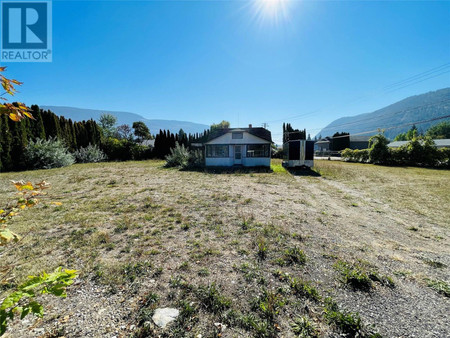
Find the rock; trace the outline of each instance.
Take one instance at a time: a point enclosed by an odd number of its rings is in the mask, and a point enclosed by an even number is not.
[[[156,325],[164,329],[166,325],[171,322],[174,321],[179,314],[179,310],[172,308],[160,308],[156,309],[152,319]]]

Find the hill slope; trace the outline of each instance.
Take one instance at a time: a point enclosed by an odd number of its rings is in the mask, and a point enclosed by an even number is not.
[[[149,128],[152,134],[158,133],[160,129],[170,130],[172,132],[178,132],[181,128],[187,133],[198,133],[202,132],[206,129],[210,129],[208,125],[185,121],[154,119],[147,119],[138,114],[127,112],[123,112],[99,110],[85,109],[72,107],[56,106],[40,106],[40,108],[51,111],[60,116],[64,116],[65,118],[69,118],[75,121],[79,121],[93,119],[98,121],[102,113],[108,113],[117,117],[118,121],[118,125],[127,124],[131,126],[133,122],[140,121],[144,122]]]
[[[378,128],[387,129],[385,135],[389,138],[393,138],[398,134],[408,130],[412,127],[405,124],[437,118],[448,115],[450,115],[450,88],[447,88],[410,97],[381,109],[371,113],[367,113],[349,117],[340,118],[332,122],[317,134],[323,137],[332,135],[336,132],[344,131],[353,134],[371,131],[374,131],[365,135],[375,135]],[[442,121],[444,119],[417,124],[419,130],[425,131],[431,126]]]

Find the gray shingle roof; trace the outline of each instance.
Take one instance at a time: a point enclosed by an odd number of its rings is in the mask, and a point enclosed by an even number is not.
[[[207,141],[208,142],[229,132],[238,131],[244,131],[250,133],[250,134],[270,142],[272,142],[271,133],[270,131],[264,128],[260,127],[257,127],[253,128],[235,128],[219,129],[215,130],[209,134]]]

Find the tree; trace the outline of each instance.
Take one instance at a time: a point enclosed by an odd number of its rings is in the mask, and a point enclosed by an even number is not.
[[[211,132],[212,131],[219,129],[226,129],[230,128],[230,122],[223,120],[221,120],[223,121],[217,124],[212,124],[210,128]]]
[[[137,138],[139,142],[141,142],[145,140],[151,139],[151,136],[150,131],[146,124],[145,123],[141,121],[136,121],[138,122],[133,122],[132,128],[134,129],[134,133]]]
[[[99,120],[99,124],[103,131],[105,136],[108,137],[114,137],[117,131],[115,126],[117,122],[117,118],[113,115],[111,114],[105,113],[101,115]]]
[[[450,121],[444,121],[442,122],[437,124],[431,127],[427,130],[426,135],[433,139],[450,139]]]
[[[378,164],[383,164],[388,162],[390,158],[389,147],[388,149],[389,140],[382,134],[378,134],[373,136],[369,139],[369,159],[371,163]]]
[[[413,125],[410,130],[406,131],[408,132],[398,134],[394,139],[394,141],[408,141],[412,140],[418,136],[418,131],[416,126],[414,125]]]
[[[121,124],[123,125],[118,126],[117,129],[118,136],[123,139],[132,140],[132,130],[130,126],[126,124]]]

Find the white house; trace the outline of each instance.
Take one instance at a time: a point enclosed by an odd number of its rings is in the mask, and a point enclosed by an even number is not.
[[[252,128],[250,125],[249,128],[238,128],[220,129],[215,131],[210,134],[205,144],[205,166],[243,166],[247,167],[264,166],[270,167],[271,157],[271,146],[272,140],[270,131],[264,128]]]

